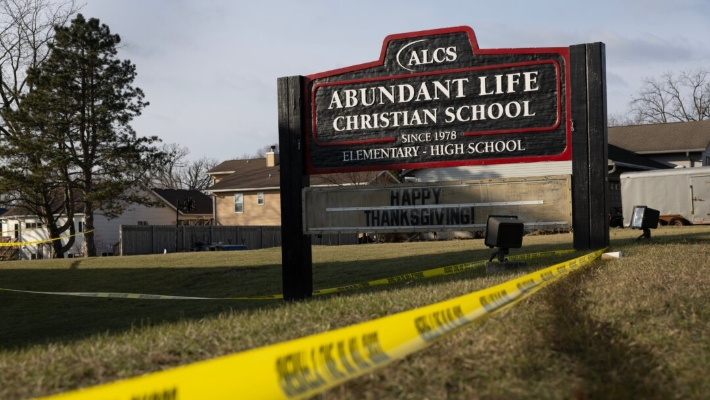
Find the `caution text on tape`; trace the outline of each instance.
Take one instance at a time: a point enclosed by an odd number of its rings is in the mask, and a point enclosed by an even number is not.
[[[60,400],[106,399],[125,400],[163,398],[186,400],[242,398],[257,399],[301,399],[311,396],[427,347],[436,340],[472,323],[513,305],[553,282],[599,257],[607,249],[603,249],[584,256],[546,268],[483,290],[427,306],[339,329],[147,375],[139,377],[57,395],[45,399]]]

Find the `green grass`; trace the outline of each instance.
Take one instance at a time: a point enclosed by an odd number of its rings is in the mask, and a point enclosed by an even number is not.
[[[430,348],[318,396],[323,399],[446,398],[460,399],[607,398],[705,398],[710,386],[705,367],[710,364],[710,295],[710,227],[659,228],[649,243],[635,242],[638,231],[612,229],[612,249],[624,252],[624,259],[607,262],[600,261],[545,289],[519,305],[438,342]],[[510,279],[519,274],[486,276],[481,270],[452,276],[373,288],[289,304],[279,301],[160,301],[76,298],[0,292],[0,399],[34,397],[133,376],[333,329],[458,296]],[[0,263],[0,288],[54,291],[105,291],[219,297],[281,293],[280,248],[256,251],[173,254],[166,255]],[[490,251],[478,240],[314,248],[314,281],[316,288],[333,287],[489,257]],[[523,249],[512,253],[571,248],[572,235],[526,236]],[[540,268],[571,257],[567,255],[528,262],[530,270]]]

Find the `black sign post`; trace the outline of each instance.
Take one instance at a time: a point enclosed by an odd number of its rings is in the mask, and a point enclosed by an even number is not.
[[[575,249],[600,248],[608,243],[608,205],[606,181],[606,109],[603,44],[550,48],[504,49],[479,49],[473,30],[466,26],[427,31],[392,35],[385,39],[379,59],[372,62],[306,76],[279,78],[279,135],[281,150],[281,185],[284,297],[289,300],[307,297],[312,293],[311,241],[304,234],[301,190],[308,185],[308,174],[536,162],[573,161],[573,193]]]
[[[605,47],[603,43],[593,43],[570,46],[572,93],[572,114],[573,126],[572,141],[573,155],[572,159],[573,171],[572,194],[573,209],[574,249],[579,250],[598,249],[609,245],[609,217],[608,178],[608,140],[605,68]]]
[[[302,189],[309,186],[309,177],[305,172],[302,117],[303,109],[303,77],[299,76],[278,78],[278,120],[280,153],[281,209],[282,258],[283,298],[288,301],[304,299],[311,296],[313,291],[312,276],[312,254],[310,237],[303,233],[303,205],[301,193]]]

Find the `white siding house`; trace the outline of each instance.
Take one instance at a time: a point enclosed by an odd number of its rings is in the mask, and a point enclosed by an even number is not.
[[[120,216],[110,220],[100,212],[94,213],[94,231],[97,255],[106,255],[114,252],[113,248],[119,241],[119,225],[168,225],[175,224],[176,216],[175,208],[165,205],[155,207],[133,204]],[[22,243],[48,240],[48,232],[36,215],[23,215],[21,211],[11,210],[1,216],[3,230],[1,235],[15,238]],[[27,244],[20,247],[19,258],[24,260],[51,257],[51,243],[41,243],[39,244]],[[67,253],[71,256],[81,256],[85,254],[85,249],[83,237],[84,225],[84,214],[76,213],[74,220],[75,227],[77,234],[76,241],[72,250]],[[160,197],[149,191],[151,195],[160,201]],[[62,236],[68,236],[70,232],[66,231]],[[60,220],[60,223],[64,223],[66,218]],[[67,239],[63,239],[65,244]]]

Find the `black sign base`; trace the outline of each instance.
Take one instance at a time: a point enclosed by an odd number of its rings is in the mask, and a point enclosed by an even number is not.
[[[605,47],[603,43],[590,43],[570,46],[572,131],[572,190],[574,249],[579,250],[596,250],[609,245],[608,148],[606,89],[605,78]]]
[[[278,121],[279,127],[281,198],[282,264],[283,295],[285,301],[301,300],[312,296],[313,289],[312,268],[312,253],[310,237],[303,234],[302,189],[309,186],[309,176],[305,174],[303,150],[302,109],[302,100],[303,77],[299,76],[278,78]]]

